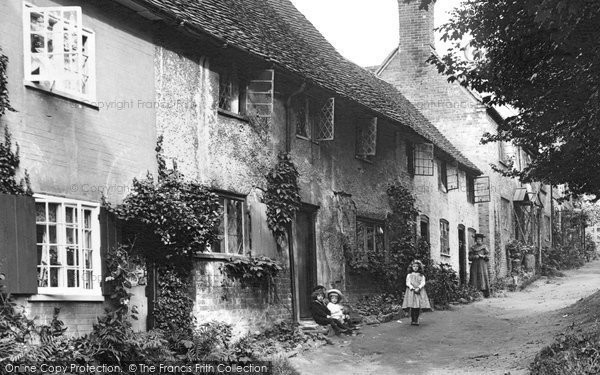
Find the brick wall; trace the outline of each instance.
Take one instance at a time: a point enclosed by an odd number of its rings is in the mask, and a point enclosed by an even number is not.
[[[215,320],[225,322],[233,325],[235,334],[239,335],[249,331],[253,331],[269,325],[278,320],[287,320],[292,319],[292,301],[289,268],[284,271],[276,278],[273,293],[269,293],[266,283],[248,285],[229,279],[220,269],[224,261],[215,259],[207,260],[198,259],[195,264],[194,271],[195,299],[194,314],[199,323]]]

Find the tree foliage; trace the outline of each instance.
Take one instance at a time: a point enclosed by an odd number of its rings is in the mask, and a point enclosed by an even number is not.
[[[439,59],[431,59],[440,72],[448,76],[449,81],[455,81],[482,94],[484,103],[491,106],[511,106],[519,113],[500,123],[497,134],[485,134],[482,142],[509,141],[533,153],[532,163],[524,169],[507,171],[507,175],[518,176],[527,182],[535,180],[558,184],[567,183],[573,195],[588,193],[600,197],[600,174],[589,173],[600,168],[600,95],[600,2],[585,0],[537,0],[523,1],[501,0],[497,1],[467,0],[453,12],[450,21],[440,27],[442,39],[453,42],[451,50]],[[472,60],[465,59],[464,49],[467,44],[476,51]],[[422,1],[425,5],[432,1]]]

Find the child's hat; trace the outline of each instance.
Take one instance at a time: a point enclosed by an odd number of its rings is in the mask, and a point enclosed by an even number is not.
[[[331,290],[327,291],[327,297],[329,298],[331,294],[337,294],[338,296],[338,302],[341,302],[344,298],[343,294],[337,289],[329,289]]]
[[[481,239],[485,238],[485,235],[481,233],[477,233],[477,235],[476,233],[474,237],[475,239],[479,238],[483,238]]]

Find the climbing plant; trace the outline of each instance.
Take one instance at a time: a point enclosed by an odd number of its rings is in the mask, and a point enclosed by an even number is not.
[[[191,258],[196,254],[204,251],[212,243],[217,240],[221,208],[217,195],[200,183],[187,180],[174,163],[172,168],[167,167],[162,148],[162,137],[158,138],[156,150],[158,177],[156,181],[150,172],[144,180],[134,179],[132,192],[125,197],[122,204],[114,208],[107,206],[123,223],[125,236],[132,245],[129,251],[140,256],[150,266],[156,271],[158,281],[156,298],[154,308],[154,322],[156,327],[168,329],[191,329],[193,321],[192,310],[193,302],[190,296],[192,263]]]
[[[150,172],[144,180],[133,179],[132,193],[126,196],[121,205],[111,210],[123,221],[127,227],[132,228],[132,233],[137,234],[136,243],[146,259],[158,263],[167,261],[171,258],[184,257],[190,257],[197,253],[205,251],[206,247],[217,239],[217,230],[220,220],[220,213],[221,209],[217,195],[209,190],[206,186],[193,181],[187,181],[182,173],[178,171],[176,163],[172,168],[167,168],[162,152],[162,137],[158,138],[157,146],[158,180],[154,179]]]
[[[368,253],[366,257],[353,257],[349,266],[372,275],[379,280],[384,289],[384,292],[396,294],[402,292],[408,267],[412,260],[419,259],[427,266],[431,265],[429,245],[426,241],[415,241],[416,235],[416,224],[415,219],[418,213],[415,207],[415,199],[407,188],[400,185],[390,185],[387,191],[391,212],[387,215],[386,228],[389,245],[385,251]]]
[[[13,152],[12,137],[8,129],[4,129],[4,142],[0,141],[0,193],[19,195],[32,195],[29,176],[26,170],[24,173],[24,178],[18,180],[16,176],[20,166],[19,147],[18,142]],[[7,80],[7,74],[8,58],[3,54],[0,48],[0,118],[5,114],[7,110],[14,111],[10,104],[8,93]]]
[[[274,279],[283,268],[275,261],[265,256],[249,257],[231,259],[228,261],[223,263],[222,270],[228,277],[241,282],[242,286],[252,286],[265,281],[272,285]]]
[[[10,104],[8,92],[8,78],[7,76],[8,58],[3,54],[0,48],[0,118],[4,115],[7,110],[14,111]]]
[[[291,224],[295,214],[300,207],[300,199],[298,181],[299,174],[288,153],[282,153],[278,155],[278,163],[266,174],[267,188],[262,201],[267,205],[267,220],[268,226],[280,244],[284,242],[286,238],[289,225]]]

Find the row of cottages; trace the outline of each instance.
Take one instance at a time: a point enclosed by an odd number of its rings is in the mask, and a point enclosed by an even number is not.
[[[30,173],[34,198],[3,196],[0,200],[0,254],[9,289],[32,316],[50,318],[54,307],[61,307],[61,317],[75,335],[88,332],[107,302],[102,286],[102,254],[115,243],[115,228],[101,206],[101,196],[116,205],[131,191],[132,180],[156,172],[155,145],[161,135],[166,159],[176,162],[186,177],[205,183],[220,195],[222,206],[221,241],[196,258],[194,276],[194,311],[199,322],[216,319],[247,328],[275,318],[307,319],[310,291],[317,283],[341,289],[352,296],[378,290],[369,281],[350,272],[345,260],[345,250],[360,254],[386,250],[385,217],[390,211],[386,190],[390,184],[403,184],[415,194],[420,215],[419,234],[430,241],[433,260],[452,264],[467,281],[467,247],[480,227],[476,199],[485,200],[486,191],[475,192],[475,179],[483,172],[460,152],[393,86],[343,58],[288,0],[120,0],[109,2],[74,0],[13,0],[0,3],[0,46],[9,59],[8,88],[14,109],[0,119],[1,130],[8,128],[20,146],[21,166]],[[281,152],[288,152],[298,169],[302,208],[296,215],[289,242],[279,247],[266,224],[266,209],[261,199],[266,184],[265,176]],[[277,281],[277,297],[273,300],[260,288],[243,288],[226,280],[218,268],[225,260],[251,254],[275,258],[286,268]],[[134,302],[142,312],[137,329],[146,329],[145,310],[151,318],[152,291],[138,285]]]
[[[459,83],[449,83],[445,76],[439,74],[436,67],[425,61],[432,56],[437,57],[434,27],[438,26],[435,17],[444,18],[440,5],[431,4],[428,10],[419,10],[419,2],[409,2],[398,0],[399,14],[399,44],[380,66],[372,69],[377,76],[393,85],[470,160],[484,173],[478,185],[490,192],[489,196],[480,199],[477,208],[480,232],[486,235],[485,241],[494,254],[490,268],[496,276],[504,277],[510,270],[510,261],[506,252],[506,244],[510,241],[516,239],[540,249],[552,246],[552,205],[556,202],[549,185],[541,183],[523,184],[516,179],[505,177],[493,170],[491,164],[506,170],[512,161],[517,169],[524,169],[530,161],[531,152],[507,143],[496,143],[480,144],[483,133],[496,134],[499,123],[513,113],[505,108],[492,108],[483,104],[480,95],[464,88]]]

